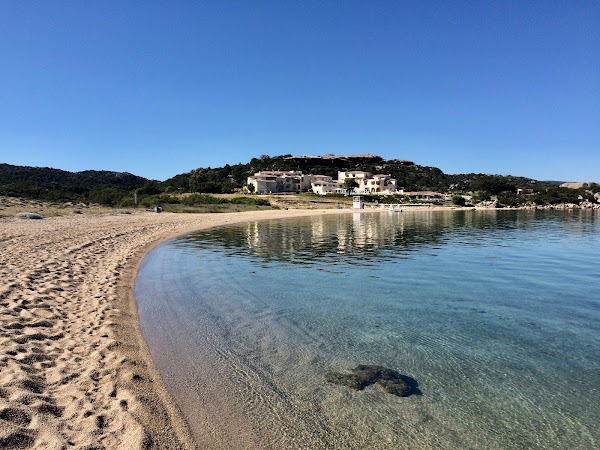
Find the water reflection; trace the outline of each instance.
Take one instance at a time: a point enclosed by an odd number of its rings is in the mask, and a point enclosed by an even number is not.
[[[181,245],[208,250],[223,251],[230,256],[257,258],[264,263],[274,262],[305,265],[326,263],[331,264],[369,265],[393,259],[411,258],[417,248],[431,255],[448,243],[470,246],[486,245],[507,246],[514,237],[511,233],[529,233],[528,240],[546,239],[550,228],[561,223],[562,229],[574,234],[589,233],[594,227],[594,221],[584,212],[567,214],[539,211],[466,211],[462,212],[374,213],[355,213],[351,215],[319,216],[281,221],[259,221],[189,234],[178,240]]]
[[[147,255],[135,285],[143,331],[156,363],[196,434],[202,438],[209,422],[230,449],[245,447],[235,440],[243,429],[270,440],[259,448],[596,448],[598,423],[599,325],[597,257],[600,246],[600,224],[597,213],[528,211],[373,213],[336,215],[241,224],[192,234],[159,246]],[[401,399],[380,393],[378,385],[358,393],[327,383],[327,373],[339,374],[359,365],[388,367],[408,376],[425,393]],[[284,431],[296,445],[285,445],[278,440]]]

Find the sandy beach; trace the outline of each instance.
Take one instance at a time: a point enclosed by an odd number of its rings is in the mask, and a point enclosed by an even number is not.
[[[0,218],[0,448],[81,449],[195,448],[184,421],[163,386],[140,333],[136,306],[132,291],[138,266],[147,251],[161,241],[189,231],[252,220],[340,213],[339,210],[272,210],[227,214],[158,214],[145,212],[128,215],[71,215],[35,220]]]

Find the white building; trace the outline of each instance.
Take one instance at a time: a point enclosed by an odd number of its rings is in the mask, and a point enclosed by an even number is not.
[[[255,193],[259,194],[280,193],[297,193],[306,192],[311,189],[311,175],[303,175],[301,171],[262,171],[256,173],[252,176],[248,177],[247,181],[247,185],[253,185]]]
[[[261,171],[247,178],[247,185],[253,185],[256,194],[282,193],[299,193],[311,191],[319,195],[336,194],[346,194],[348,189],[345,180],[354,180],[356,185],[349,194],[390,194],[398,192],[396,180],[389,175],[378,174],[374,175],[363,171],[338,172],[338,179],[336,180],[329,176],[321,175],[306,175],[299,171]]]
[[[335,194],[344,194],[346,191],[344,186],[341,182],[337,180],[333,180],[332,177],[323,175],[312,175],[311,186],[312,192],[320,195]]]
[[[338,174],[338,181],[345,186],[346,180],[354,180],[357,185],[353,190],[353,193],[358,194],[391,194],[397,192],[397,181],[390,176],[392,175],[378,174],[374,175],[370,172],[356,171],[345,172],[341,171]]]
[[[365,206],[363,197],[359,195],[355,195],[357,196],[353,196],[353,209],[364,209]]]

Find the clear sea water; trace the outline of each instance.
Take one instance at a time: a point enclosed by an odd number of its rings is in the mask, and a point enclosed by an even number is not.
[[[156,364],[201,447],[240,448],[334,448],[587,449],[600,448],[600,219],[598,212],[468,211],[446,212],[360,213],[247,223],[194,233],[162,243],[147,255],[139,271],[135,291],[144,335]],[[421,394],[400,398],[371,387],[358,391],[324,381],[326,372],[352,369],[359,364],[378,364],[417,379]]]

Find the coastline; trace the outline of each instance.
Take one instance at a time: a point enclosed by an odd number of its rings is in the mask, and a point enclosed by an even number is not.
[[[188,232],[241,222],[356,212],[352,210],[276,210],[215,214],[158,214],[145,212],[128,215],[77,215],[54,217],[42,220],[4,219],[0,220],[0,276],[4,282],[0,288],[0,447],[58,449],[70,446],[81,448],[196,448],[184,420],[164,386],[155,368],[141,333],[133,290],[137,270],[146,253],[160,242]]]
[[[40,220],[0,219],[0,372],[0,448],[60,449],[71,446],[78,448],[162,448],[197,449],[186,423],[155,367],[142,334],[133,289],[138,270],[146,253],[163,241],[192,231],[251,221],[352,213],[385,213],[389,211],[369,208],[361,211],[349,209],[313,209],[271,210],[215,214],[182,214],[141,212],[128,215],[67,215]],[[445,207],[406,211],[407,214],[452,210]],[[203,448],[220,448],[218,441],[202,441]]]

